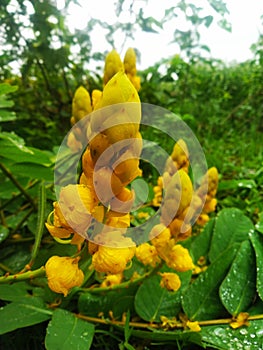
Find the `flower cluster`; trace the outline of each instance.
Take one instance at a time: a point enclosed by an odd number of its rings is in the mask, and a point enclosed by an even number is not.
[[[217,202],[215,197],[217,192],[218,182],[218,170],[214,167],[208,169],[207,173],[203,178],[198,189],[194,191],[190,177],[188,176],[189,168],[189,152],[186,144],[181,138],[174,146],[171,156],[167,160],[164,174],[157,179],[157,184],[154,188],[155,195],[153,201],[153,205],[159,207],[165,198],[163,212],[163,218],[166,223],[170,220],[169,226],[173,235],[180,239],[184,239],[190,236],[192,228],[189,223],[196,221],[198,225],[203,226],[209,219],[208,213],[215,211]],[[169,208],[177,208],[175,216],[171,218],[171,213],[169,213]],[[165,188],[166,195],[162,194]],[[172,200],[174,204],[172,206]]]
[[[125,236],[125,232],[130,225],[130,212],[134,199],[134,193],[127,188],[128,184],[138,176],[142,176],[139,166],[139,158],[142,147],[142,138],[139,130],[141,115],[140,100],[137,91],[139,87],[139,77],[136,77],[136,57],[133,49],[129,49],[125,56],[124,63],[122,63],[116,51],[112,51],[106,58],[104,74],[104,87],[102,92],[95,90],[90,95],[84,87],[79,87],[73,97],[71,124],[76,124],[87,115],[86,134],[87,145],[82,157],[82,171],[80,175],[78,184],[71,184],[61,188],[58,201],[53,203],[54,209],[46,224],[47,229],[54,238],[62,243],[69,242],[79,246],[88,239],[89,252],[92,256],[92,264],[95,270],[101,273],[112,274],[120,276],[135,254],[135,244],[131,238]],[[76,125],[68,138],[68,146],[74,152],[83,149],[83,131]],[[46,270],[49,285],[52,290],[66,294],[65,290],[60,289],[52,283],[53,265],[49,260],[46,265]],[[72,283],[65,279],[63,287],[68,284],[68,289],[75,285],[80,285],[80,279],[75,279]],[[108,276],[109,283],[116,283],[120,278],[115,279]],[[63,279],[63,273],[56,271],[57,275]],[[92,232],[92,236],[89,236],[88,230]],[[136,89],[132,83],[136,84]]]

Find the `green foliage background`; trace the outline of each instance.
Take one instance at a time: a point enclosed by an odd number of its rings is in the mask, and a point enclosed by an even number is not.
[[[82,31],[70,32],[66,24],[67,9],[72,1],[65,1],[65,10],[59,11],[53,1],[20,1],[10,10],[11,0],[2,0],[0,6],[1,36],[0,101],[0,275],[19,273],[30,261],[33,270],[41,267],[51,255],[74,255],[74,248],[54,243],[44,228],[44,221],[52,209],[52,203],[55,198],[53,190],[53,170],[57,149],[70,127],[71,103],[74,92],[81,83],[90,91],[102,86],[101,69],[89,70],[92,60],[101,65],[106,52],[92,52],[92,30],[96,24],[107,31],[106,40],[114,48],[114,32],[119,31],[125,32],[125,38],[133,38],[134,31],[158,32],[166,21],[176,18],[176,14],[184,14],[190,30],[174,30],[174,40],[180,45],[181,54],[168,57],[139,73],[142,85],[140,93],[141,101],[164,107],[179,115],[193,130],[204,150],[209,166],[217,166],[220,176],[216,219],[211,220],[200,235],[187,242],[195,262],[204,255],[209,263],[209,268],[188,288],[190,277],[186,274],[181,277],[184,285],[180,295],[174,296],[159,290],[159,277],[150,278],[140,285],[132,285],[126,290],[100,295],[75,290],[54,312],[45,305],[57,302],[57,296],[48,289],[44,278],[40,277],[32,284],[24,282],[0,286],[0,315],[1,347],[8,349],[74,349],[77,343],[82,349],[122,349],[147,348],[185,349],[198,349],[208,346],[217,349],[227,349],[226,344],[238,338],[237,344],[248,344],[252,350],[262,346],[263,319],[253,321],[247,329],[235,332],[226,325],[204,326],[201,334],[178,330],[168,331],[148,329],[144,330],[130,328],[127,321],[125,326],[96,326],[74,316],[77,311],[89,316],[97,316],[96,304],[106,313],[114,307],[114,314],[120,315],[129,308],[131,316],[137,315],[146,322],[158,320],[164,311],[171,318],[174,313],[170,311],[182,309],[193,320],[227,317],[246,310],[252,315],[263,313],[262,291],[263,173],[263,34],[253,46],[254,58],[246,62],[228,65],[218,60],[204,57],[209,48],[202,44],[198,28],[212,25],[214,10],[221,17],[220,26],[229,31],[226,5],[221,0],[207,0],[212,12],[201,17],[201,9],[188,1],[177,1],[175,6],[167,9],[162,21],[144,16],[143,5],[136,17],[136,23],[116,23],[112,26],[93,18]],[[151,185],[155,185],[157,175],[144,164],[144,173]],[[196,310],[196,299],[204,294],[208,297],[202,308]],[[121,15],[125,1],[119,0],[116,4],[116,14]],[[161,144],[167,142],[156,131],[153,138]],[[20,71],[15,75],[11,65],[15,62],[19,63]],[[55,343],[69,333],[68,343]],[[234,302],[243,291],[245,296],[238,305]],[[132,0],[130,4],[131,14],[135,11]],[[157,309],[160,298],[165,302]],[[219,253],[222,241],[227,243]],[[143,129],[144,138],[151,137]],[[66,325],[61,334],[61,323]],[[133,268],[142,269],[139,263]],[[154,296],[148,291],[157,290]],[[250,343],[252,334],[257,337]],[[118,309],[116,300],[121,301]],[[234,271],[239,270],[238,278]],[[27,37],[26,30],[32,34]]]

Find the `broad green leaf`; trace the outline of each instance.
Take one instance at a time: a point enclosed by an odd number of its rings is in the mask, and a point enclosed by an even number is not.
[[[196,344],[200,346],[202,346],[203,345],[200,332],[196,332],[177,330],[171,331],[157,330],[153,329],[150,333],[150,331],[136,330],[132,329],[132,336],[133,336],[140,339],[145,339],[154,341],[159,342],[173,342],[180,341],[186,344]],[[189,350],[191,349],[189,346],[188,348],[184,348]],[[165,345],[164,348],[165,350]]]
[[[44,180],[48,182],[52,182],[54,179],[54,170],[50,167],[45,167],[44,165],[31,163],[27,162],[29,163],[15,163],[9,166],[9,170],[14,174],[18,174],[24,176],[25,176],[36,179],[40,179]]]
[[[263,320],[256,320],[252,321],[249,321],[249,327],[242,327],[238,329],[233,329],[228,325],[224,325],[208,326],[202,327],[201,335],[203,341],[206,345],[216,349],[229,350],[251,350],[255,349],[255,350],[263,348]]]
[[[211,262],[215,261],[220,254],[234,243],[240,243],[249,238],[249,233],[254,231],[254,226],[250,219],[243,214],[242,211],[236,208],[226,208],[221,211],[217,216],[213,235],[211,243],[211,247],[209,253],[209,258]]]
[[[242,243],[238,252],[227,275],[222,283],[220,287],[220,297],[223,304],[230,314],[235,316],[241,312],[246,310],[252,303],[255,297],[256,293],[256,266],[254,250],[248,240]]]
[[[16,120],[16,116],[14,112],[4,110],[0,110],[0,122],[3,122],[12,121]]]
[[[160,286],[161,277],[157,275],[152,277],[145,280],[138,290],[135,297],[135,309],[137,313],[140,317],[146,321],[154,322],[160,322],[160,317],[165,316],[169,318],[175,317],[176,313],[177,315],[180,310],[181,306],[181,299],[182,293],[180,289],[176,292],[172,292]],[[191,272],[184,273],[180,273],[180,277],[182,284],[181,288],[184,288],[187,283],[188,285],[191,274]]]
[[[228,270],[230,265],[234,258],[237,248],[234,244],[225,251],[209,266],[205,272],[201,273],[198,277],[189,287],[183,295],[183,299],[182,303],[184,311],[190,320],[205,320],[220,317],[225,314],[225,310],[220,300],[218,293],[219,293],[218,289]]]
[[[1,85],[0,83],[0,95],[2,95],[10,93],[16,91],[18,88],[18,86],[12,86],[6,83],[2,83]]]
[[[260,297],[263,301],[263,236],[258,234],[254,232],[250,236],[251,241],[256,255],[257,277],[257,290]]]
[[[261,233],[263,233],[263,212],[262,212],[258,214],[259,218],[259,219],[255,226],[258,232],[259,231]]]
[[[45,152],[36,148],[30,147],[25,146],[25,141],[14,133],[2,132],[0,135],[0,155],[1,157],[13,160],[17,163],[23,163],[25,162],[41,164],[45,166],[48,166],[52,164],[52,162]]]
[[[99,313],[103,313],[106,318],[110,312],[108,311],[113,311],[113,315],[117,318],[121,318],[122,314],[128,310],[133,311],[134,309],[134,296],[138,288],[138,285],[133,285],[126,289],[118,289],[111,291],[105,292],[100,295],[95,295],[88,292],[81,294],[78,301],[78,306],[79,312],[86,315],[91,316],[97,317]],[[116,313],[115,315],[114,310]]]
[[[58,309],[54,311],[54,312],[51,320],[48,325],[47,330],[45,341],[45,345],[47,350],[86,350],[90,349],[93,339],[95,329],[94,325],[87,322],[83,320],[78,318],[72,313],[62,309]]]
[[[8,284],[4,285],[1,285],[0,290],[0,299],[7,301],[20,301],[21,299],[24,300],[26,296],[30,296],[27,291],[29,289],[31,289],[31,287],[24,282],[20,282],[18,283],[13,284],[9,285]]]
[[[213,232],[215,224],[215,218],[211,218],[208,222],[204,227],[202,231],[195,237],[194,237],[190,247],[190,252],[194,259],[194,262],[197,263],[197,262],[200,257],[205,257],[206,259],[209,251],[209,250]]]
[[[2,225],[0,225],[0,243],[2,243],[8,236],[9,232],[8,228]]]
[[[51,311],[46,308],[42,299],[33,297],[28,297],[21,301],[17,302],[13,302],[1,308],[0,309],[0,319],[2,320],[0,324],[0,335],[14,330],[19,328],[23,328],[29,326],[43,322],[49,319],[52,313]]]

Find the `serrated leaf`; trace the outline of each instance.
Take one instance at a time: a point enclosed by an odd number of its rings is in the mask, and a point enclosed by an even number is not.
[[[94,325],[87,322],[83,320],[78,318],[72,313],[62,309],[58,309],[54,311],[54,312],[51,320],[48,325],[46,338],[45,339],[45,345],[47,350],[86,350],[90,349],[93,339],[95,329]]]
[[[216,349],[229,350],[227,349],[236,350],[245,349],[243,350],[262,349],[263,347],[263,320],[255,320],[253,321],[249,321],[249,326],[237,329],[233,329],[228,325],[207,326],[202,328],[201,334],[203,342],[208,346],[211,346]]]
[[[180,310],[181,306],[181,289],[176,292],[172,292],[165,289],[160,286],[161,277],[157,275],[152,277],[145,280],[138,290],[135,297],[135,309],[137,313],[140,317],[146,321],[154,322],[160,322],[160,316],[165,316],[169,318],[175,317],[176,313],[177,315]],[[191,275],[191,271],[179,275],[182,283],[181,288],[185,288],[185,284],[188,284]]]
[[[250,239],[252,243],[253,247],[255,251],[256,256],[257,276],[257,290],[260,297],[263,301],[263,236],[258,234],[255,232],[250,235]]]
[[[246,310],[252,303],[255,297],[256,293],[256,272],[255,255],[252,246],[248,240],[242,243],[238,252],[235,258],[227,275],[221,285],[219,290],[220,298],[223,304],[230,314],[235,316],[241,312]]]
[[[212,262],[225,250],[229,248],[232,244],[237,243],[241,244],[245,240],[249,238],[249,233],[254,231],[254,226],[250,219],[244,215],[242,211],[236,208],[226,208],[221,211],[217,216],[213,235],[211,243],[211,247],[209,253],[209,260]]]
[[[13,302],[1,308],[0,309],[0,319],[5,321],[0,323],[0,334],[4,334],[19,328],[22,328],[33,325],[43,322],[47,320],[51,317],[52,312],[49,310],[47,310],[42,299],[34,297],[28,297],[21,301],[17,302]]]
[[[237,248],[234,244],[225,251],[209,266],[205,272],[201,273],[198,277],[189,287],[183,295],[182,305],[185,312],[189,319],[194,320],[205,320],[220,317],[226,312],[220,300],[218,293],[218,289],[228,270],[230,265],[234,258]]]

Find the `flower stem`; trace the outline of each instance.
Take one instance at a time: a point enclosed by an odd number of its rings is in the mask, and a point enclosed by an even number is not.
[[[7,275],[0,277],[0,284],[2,284],[14,282],[18,282],[32,279],[38,277],[44,277],[45,275],[45,270],[44,266],[43,266],[38,269],[33,271],[28,271],[23,273],[19,273],[12,275]]]

